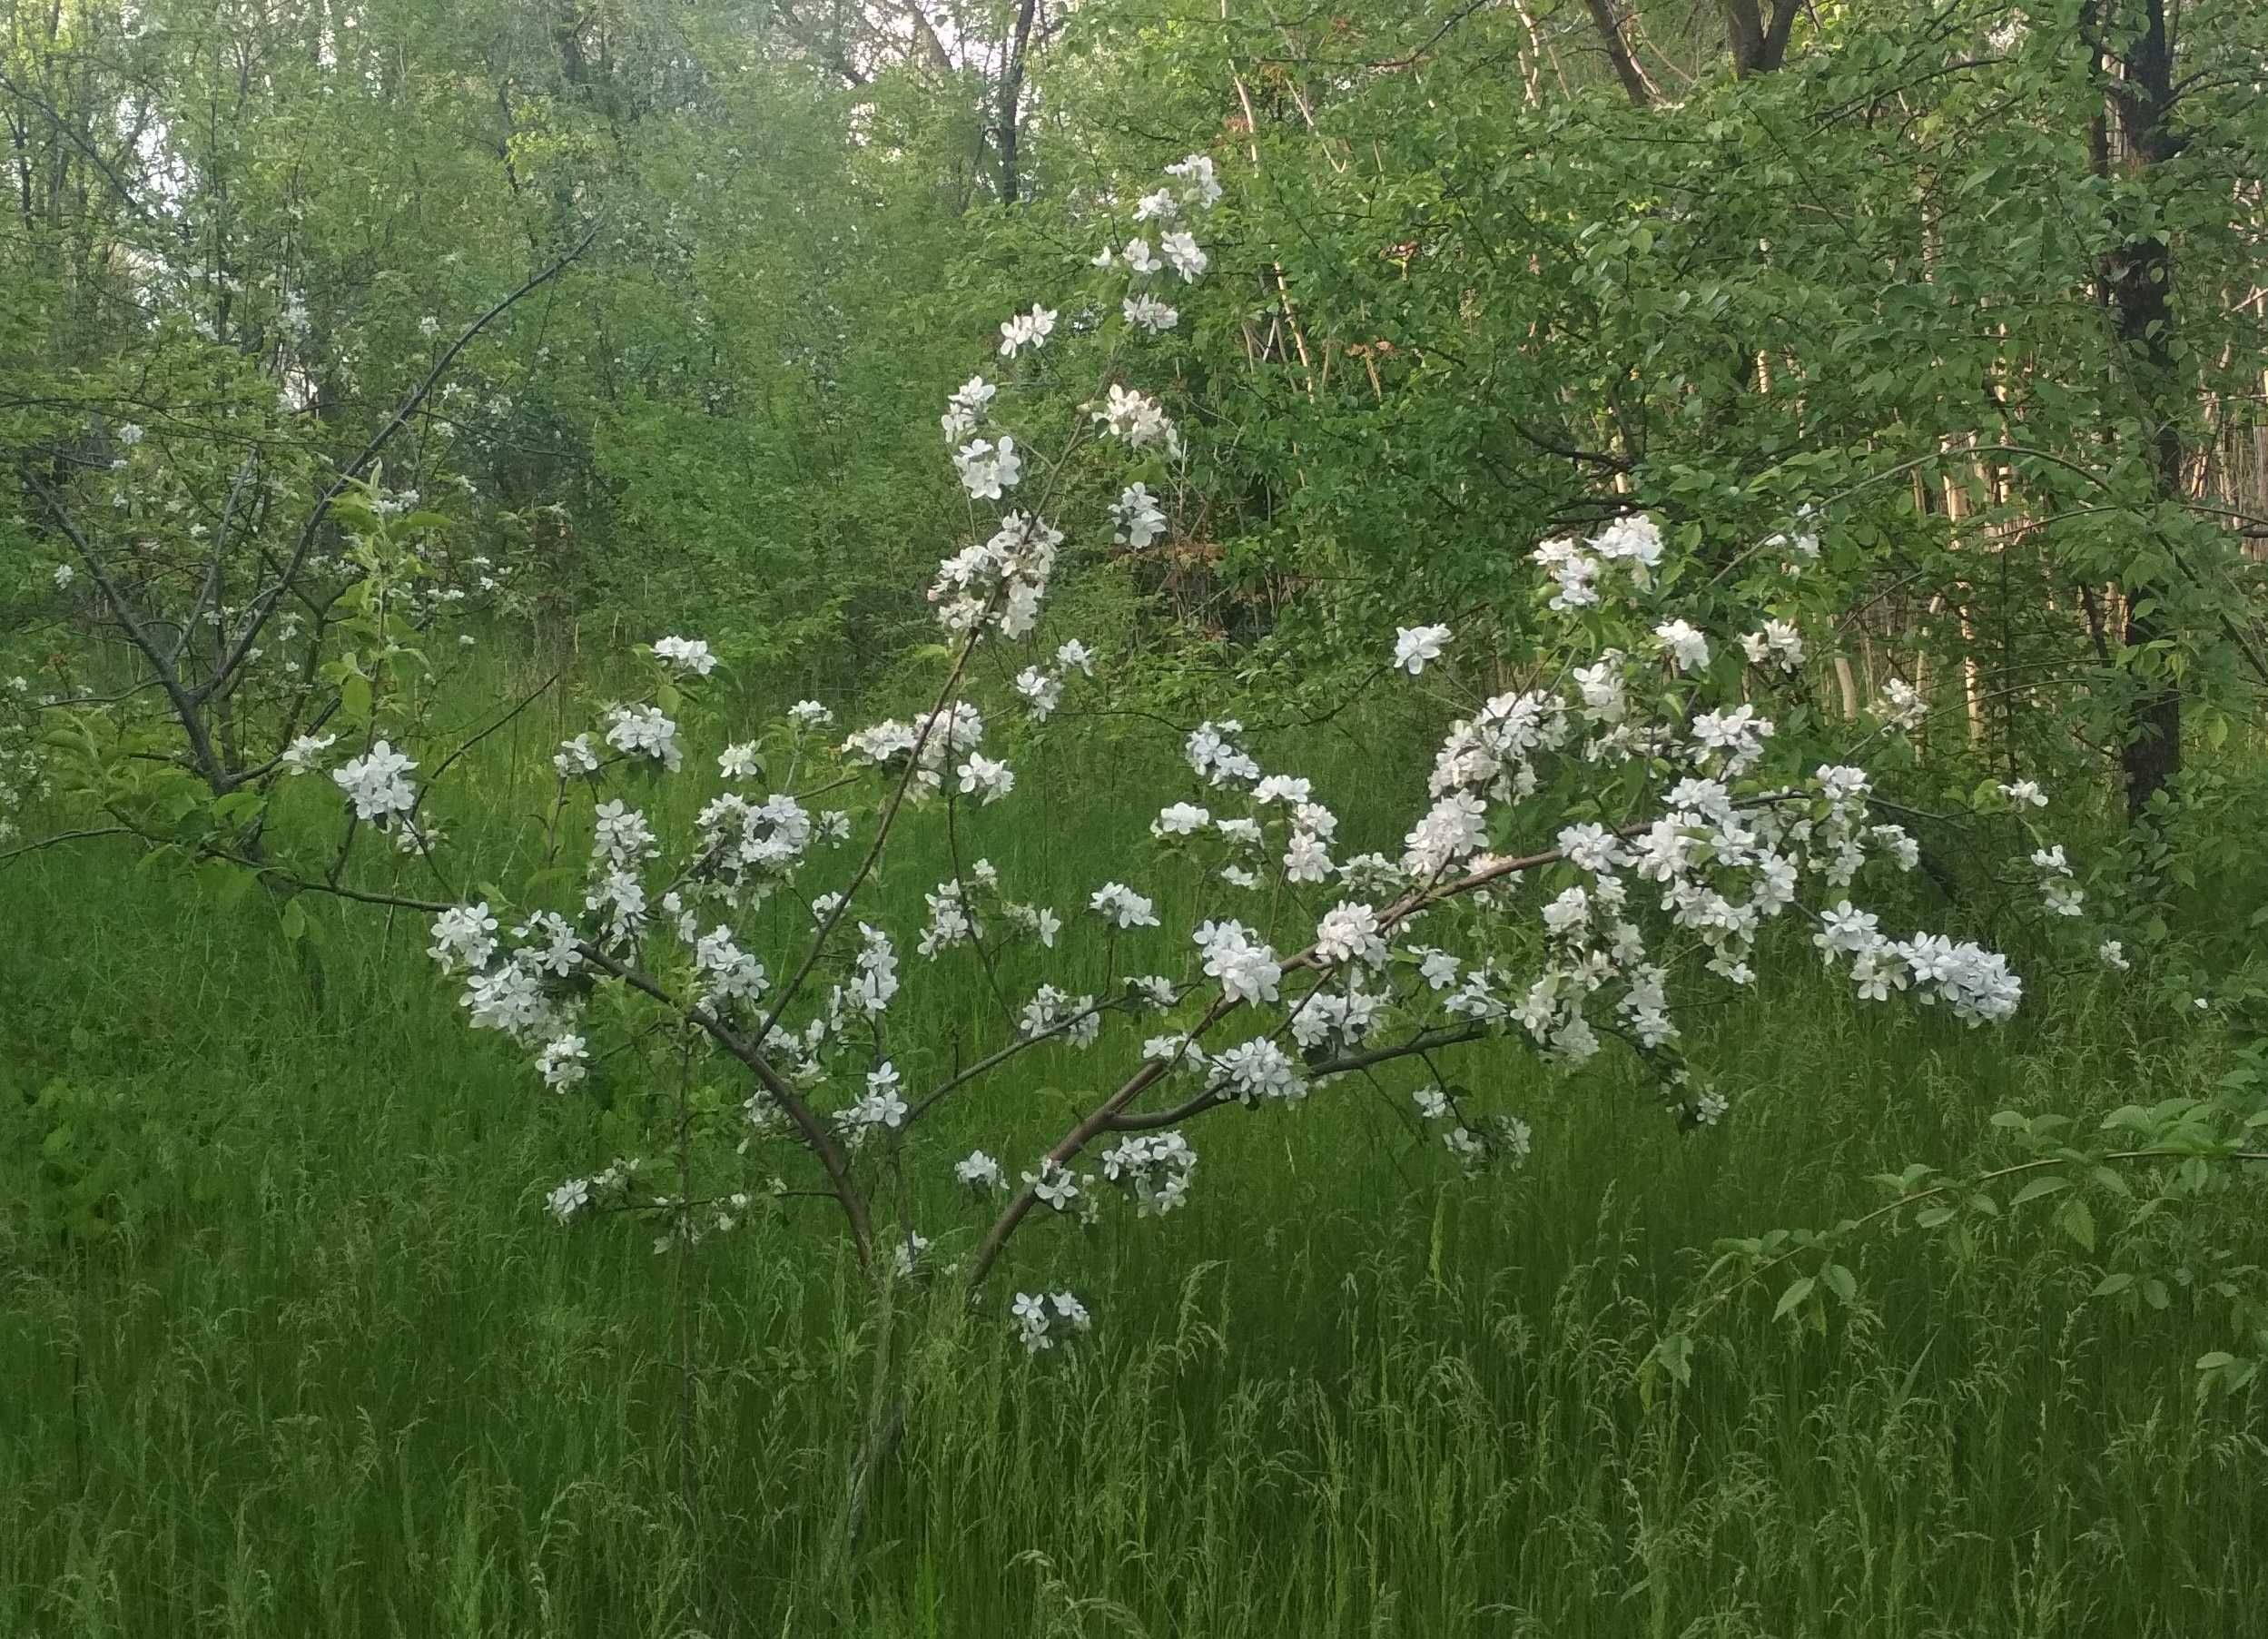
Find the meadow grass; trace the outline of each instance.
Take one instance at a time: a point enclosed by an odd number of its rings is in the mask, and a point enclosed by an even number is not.
[[[29,1201],[55,1130],[133,1206],[119,1234],[79,1246],[9,1215],[0,1311],[0,1634],[33,1636],[876,1634],[2250,1635],[2268,1631],[2268,1455],[2253,1404],[2194,1400],[2188,1362],[2224,1338],[2184,1304],[2138,1321],[2085,1300],[2098,1270],[2033,1232],[1957,1259],[1923,1236],[1882,1238],[1859,1255],[1865,1305],[1806,1330],[1770,1319],[1770,1292],[1727,1306],[1704,1334],[1689,1390],[1642,1397],[1635,1369],[1718,1236],[1829,1220],[1878,1199],[1865,1175],[1919,1158],[1956,1164],[1987,1151],[1996,1108],[2095,1110],[2175,1089],[2199,1073],[2181,1042],[2141,1027],[2095,975],[2033,965],[2026,1014],[2003,1032],[1850,1001],[1791,952],[1767,978],[1775,999],[1691,1016],[1696,1055],[1736,1101],[1722,1131],[1681,1135],[1627,1069],[1551,1080],[1509,1047],[1467,1056],[1459,1073],[1510,1091],[1537,1138],[1526,1169],[1465,1179],[1409,1130],[1406,1073],[1343,1083],[1297,1109],[1205,1117],[1193,1205],[1164,1220],[1037,1226],[1012,1247],[1005,1288],[1070,1285],[1097,1315],[1091,1345],[1028,1362],[998,1318],[942,1295],[904,1315],[906,1434],[858,1550],[840,1551],[844,1476],[865,1401],[868,1312],[823,1203],[802,1202],[702,1246],[692,1274],[700,1372],[691,1511],[680,1457],[674,1266],[619,1221],[559,1230],[539,1210],[546,1187],[606,1159],[599,1101],[546,1094],[505,1047],[465,1032],[413,919],[325,905],[310,952],[286,944],[264,894],[227,901],[96,844],[0,872],[0,1203]],[[1078,904],[1148,821],[1153,750],[1126,746],[1079,783],[1038,770],[969,844],[1027,896]],[[981,1226],[942,1174],[968,1142],[1029,1154],[1108,1065],[1040,1053],[938,1139],[912,1215],[950,1255]],[[537,714],[486,746],[450,824],[498,881],[539,844],[507,816],[540,795],[554,725]],[[968,975],[908,988],[895,1036],[937,1059],[1000,1038],[993,998]],[[1280,759],[1315,775],[1361,844],[1396,825],[1370,747],[1332,731]],[[888,885],[912,923],[947,856],[933,825],[892,854]],[[1041,970],[1011,957],[1004,988],[1027,994]]]

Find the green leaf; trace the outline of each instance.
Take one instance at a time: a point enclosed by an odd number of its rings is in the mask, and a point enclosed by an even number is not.
[[[2020,1207],[2027,1202],[2068,1188],[2070,1181],[2067,1177],[2060,1174],[2048,1174],[2033,1179],[2021,1188],[2012,1200],[2011,1207]]]
[[[1789,1315],[1808,1299],[1816,1284],[1813,1277],[1799,1277],[1781,1294],[1775,1309],[1773,1318],[1777,1320]]]

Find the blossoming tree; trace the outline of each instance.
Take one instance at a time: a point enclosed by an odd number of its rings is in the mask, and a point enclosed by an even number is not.
[[[825,1199],[883,1304],[905,1280],[948,1281],[981,1298],[1033,1226],[1116,1210],[1162,1216],[1190,1199],[1208,1121],[1287,1119],[1345,1079],[1400,1060],[1423,1068],[1411,1109],[1453,1164],[1517,1163],[1531,1145],[1521,1114],[1443,1080],[1435,1064],[1454,1048],[1513,1042],[1552,1068],[1624,1051],[1652,1069],[1676,1119],[1706,1128],[1728,1108],[1681,1053],[1680,995],[1748,987],[1776,923],[1876,1002],[1899,992],[1978,1026],[2009,1018],[2023,987],[1999,954],[1948,934],[1887,927],[1863,884],[1917,864],[1916,841],[1878,805],[1868,768],[1777,730],[1772,702],[1800,692],[1815,614],[1795,589],[1829,518],[1807,515],[1754,550],[1787,590],[1734,629],[1702,619],[1684,579],[1693,545],[1635,513],[1533,549],[1535,650],[1508,657],[1511,686],[1461,702],[1392,851],[1350,851],[1327,792],[1262,760],[1238,721],[1209,720],[1185,733],[1181,788],[1165,789],[1080,904],[1037,903],[976,852],[988,813],[1019,800],[1019,719],[1041,721],[1099,681],[1100,657],[1076,636],[1047,632],[1050,591],[1071,539],[1053,504],[1101,472],[1109,513],[1079,528],[1080,544],[1140,553],[1172,533],[1198,459],[1166,401],[1139,384],[1143,350],[1177,330],[1213,263],[1200,233],[1222,193],[1209,159],[1193,154],[1132,209],[1131,237],[1101,250],[1071,313],[1037,304],[1000,324],[999,380],[972,376],[944,405],[939,424],[973,524],[928,589],[947,643],[943,682],[919,712],[845,729],[820,702],[796,702],[751,738],[703,744],[716,657],[702,639],[665,635],[643,652],[647,686],[557,747],[545,857],[582,860],[482,897],[409,893],[356,866],[366,840],[409,846],[449,883],[420,805],[463,749],[429,748],[389,680],[410,667],[411,636],[379,617],[350,738],[306,726],[273,753],[271,774],[335,785],[346,844],[314,862],[121,822],[151,841],[254,865],[285,893],[320,892],[429,914],[431,958],[460,988],[468,1025],[509,1038],[540,1086],[573,1097],[626,1040],[665,1031],[683,1049],[682,1091],[651,1147],[548,1188],[555,1219],[640,1220],[665,1253],[735,1227],[767,1193]],[[998,1038],[963,1063],[890,1029],[906,988],[959,963],[991,974],[991,952],[1011,939],[1049,953],[1090,940],[1110,952],[1104,985],[1010,998]],[[1094,1095],[1039,1149],[945,1149],[932,1135],[1044,1045],[1108,1062]],[[1099,360],[1072,437],[1044,459],[1019,436],[1016,406],[1045,398],[1037,360],[1071,349]],[[1057,1349],[1091,1325],[1079,1295],[1008,1283],[996,1309],[1033,1354]],[[1418,689],[1454,686],[1460,632],[1428,623],[1381,641],[1377,671]],[[412,521],[358,507],[356,607],[383,599]],[[967,1229],[913,1220],[892,1181],[913,1167],[950,1175],[982,1210]],[[942,881],[907,884],[888,844],[917,814],[944,813],[953,864]],[[695,785],[692,824],[672,832],[636,795],[652,779]],[[2056,910],[2079,907],[2063,853],[2042,840],[2035,865]],[[1894,745],[1913,703],[1886,698],[1866,740]],[[1159,911],[1169,882],[1191,887],[1199,913],[1169,929]],[[1120,971],[1118,941],[1166,953],[1147,972]],[[692,1087],[736,1081],[736,1097],[705,1103]],[[2019,815],[2036,793],[2012,785],[2002,795]]]

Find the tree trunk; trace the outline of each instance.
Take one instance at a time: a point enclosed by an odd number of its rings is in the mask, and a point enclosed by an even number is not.
[[[1721,0],[1720,7],[1728,26],[1728,43],[1737,78],[1776,72],[1784,63],[1792,26],[1800,6],[1800,0],[1773,0],[1770,18],[1764,17],[1758,0]]]
[[[1003,202],[1012,204],[1019,199],[1018,151],[1021,94],[1025,74],[1026,54],[1037,8],[1037,0],[1021,0],[1002,74],[998,104],[998,138],[1001,165],[1001,184]]]
[[[1622,32],[1622,19],[1615,15],[1612,0],[1586,0],[1588,9],[1617,77],[1634,105],[1642,108],[1654,102],[1654,89],[1636,62]]]
[[[2104,288],[2151,441],[2149,464],[2158,500],[2179,500],[2183,456],[2172,289],[2174,269],[2171,247],[2163,232],[2153,229],[2121,245],[2105,258]],[[2118,118],[2125,165],[2138,175],[2176,155],[2183,144],[2173,126],[2173,57],[2164,0],[2143,0],[2143,26],[2117,56],[2118,75],[2106,87]],[[2155,795],[2181,770],[2183,705],[2178,683],[2162,670],[2147,677],[2129,707],[2122,760],[2130,820],[2143,817]],[[2172,635],[2162,611],[2165,587],[2145,580],[2123,586],[2126,613],[2122,642],[2129,651],[2143,650]]]

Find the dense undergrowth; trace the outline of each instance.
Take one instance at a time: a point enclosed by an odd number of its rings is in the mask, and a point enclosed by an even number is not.
[[[2018,943],[2028,1006],[2004,1032],[1861,1002],[1784,948],[1762,991],[1685,1025],[1734,1109],[1722,1129],[1683,1135],[1624,1070],[1547,1080],[1510,1048],[1460,1066],[1514,1089],[1536,1133],[1528,1166],[1466,1180],[1408,1121],[1409,1065],[1340,1084],[1300,1108],[1205,1117],[1202,1190],[1164,1223],[1054,1227],[1017,1245],[1018,1279],[1076,1279],[1099,1318],[1093,1347],[1034,1361],[946,1294],[912,1312],[906,1436],[858,1550],[843,1554],[839,1525],[870,1315],[822,1202],[782,1200],[702,1248],[695,1267],[698,1391],[688,1472],[672,1269],[626,1223],[552,1224],[542,1191],[604,1146],[639,1076],[612,1073],[600,1098],[537,1091],[508,1048],[468,1048],[414,919],[333,905],[293,944],[267,897],[133,870],[100,843],[16,861],[0,878],[0,1196],[7,1213],[0,1343],[0,1631],[27,1634],[2236,1634],[2257,1632],[2268,1510],[2256,1400],[2194,1396],[2190,1362],[2223,1335],[2185,1290],[2135,1317],[2087,1298],[2101,1266],[2021,1224],[1959,1257],[1928,1236],[1882,1236],[1857,1255],[1863,1300],[1804,1328],[1772,1320],[1769,1291],[1717,1310],[1685,1390],[1641,1394],[1638,1367],[1717,1239],[1871,1207],[1870,1172],[1990,1157],[1996,1109],[2091,1112],[2209,1084],[2223,1067],[2219,1018],[2174,1019],[2145,982]],[[1033,775],[987,847],[1019,883],[1071,903],[1147,816],[1130,793],[1162,746],[1133,734],[1080,785]],[[487,815],[524,812],[553,738],[542,713],[488,743],[446,818],[460,855],[488,866],[537,844]],[[1282,753],[1333,795],[1356,835],[1396,826],[1359,723],[1336,722]],[[1036,1142],[1092,1068],[1054,1054],[959,1120]],[[995,1003],[978,983],[925,986],[901,1032],[948,1053]],[[914,1215],[953,1254],[981,1224],[932,1177]],[[41,1191],[102,1200],[96,1237],[42,1228]],[[2268,1251],[2234,1201],[2212,1227],[2231,1257]],[[885,878],[912,900],[933,874],[912,834]]]

